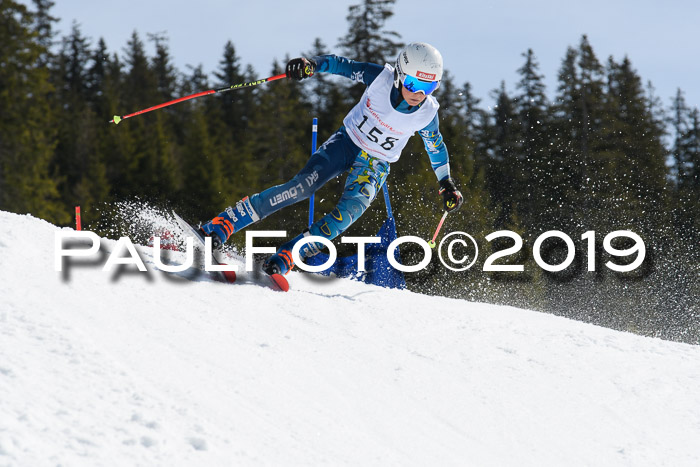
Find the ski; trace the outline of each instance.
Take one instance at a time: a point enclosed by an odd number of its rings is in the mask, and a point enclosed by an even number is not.
[[[263,268],[259,268],[258,274],[252,275],[253,279],[251,282],[266,286],[274,290],[286,292],[289,290],[289,284],[287,280],[284,276],[277,274],[270,275],[261,270]],[[200,230],[188,223],[183,219],[174,211],[172,211],[173,217],[185,236],[189,236],[194,237],[195,247],[206,254],[205,241],[204,236]],[[233,284],[238,281],[238,277],[234,271],[209,271],[208,273],[217,281]],[[211,257],[212,263],[219,266],[228,264],[217,257],[212,250]]]

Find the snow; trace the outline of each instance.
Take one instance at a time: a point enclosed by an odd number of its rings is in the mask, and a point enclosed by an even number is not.
[[[150,274],[128,265],[114,272],[103,272],[104,256],[72,261],[63,273],[54,271],[54,237],[59,228],[33,217],[0,212],[0,466],[254,465],[697,466],[700,461],[700,347],[623,333],[532,311],[383,289],[347,280],[316,278],[308,274],[290,273],[291,292],[284,294],[251,284],[227,285],[202,277],[189,279],[156,271],[148,248],[138,247]],[[103,238],[101,251],[111,252],[117,242]]]

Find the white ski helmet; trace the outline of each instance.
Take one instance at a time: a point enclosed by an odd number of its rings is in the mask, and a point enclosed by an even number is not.
[[[398,55],[395,66],[395,87],[401,84],[412,92],[422,92],[426,95],[431,94],[439,85],[443,72],[443,60],[439,51],[434,47],[426,43],[420,42],[414,42],[407,45]]]

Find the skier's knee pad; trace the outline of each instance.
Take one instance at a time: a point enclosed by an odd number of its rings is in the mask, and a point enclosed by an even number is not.
[[[389,171],[388,163],[368,157],[358,157],[346,181],[344,192],[336,207],[329,213],[310,227],[311,234],[322,236],[329,239],[333,239],[349,228],[366,210],[375,198],[379,189],[385,181]]]
[[[318,235],[330,239],[335,238],[349,228],[366,210],[369,204],[353,198],[343,197],[337,206],[329,213],[310,227],[310,232],[314,235]]]

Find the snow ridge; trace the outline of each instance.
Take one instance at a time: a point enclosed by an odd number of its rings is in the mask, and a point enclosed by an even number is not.
[[[59,228],[33,217],[0,212],[0,466],[86,465],[299,465],[658,466],[700,466],[700,347],[627,334],[532,311],[383,289],[351,281],[290,273],[291,292],[284,294],[250,284],[228,285],[211,281],[207,276],[167,274],[156,270],[148,248],[138,247],[150,273],[143,274],[128,266],[111,273],[101,271],[105,256],[72,262],[64,273],[54,271],[54,237]],[[102,239],[102,252],[111,252],[117,242]]]

